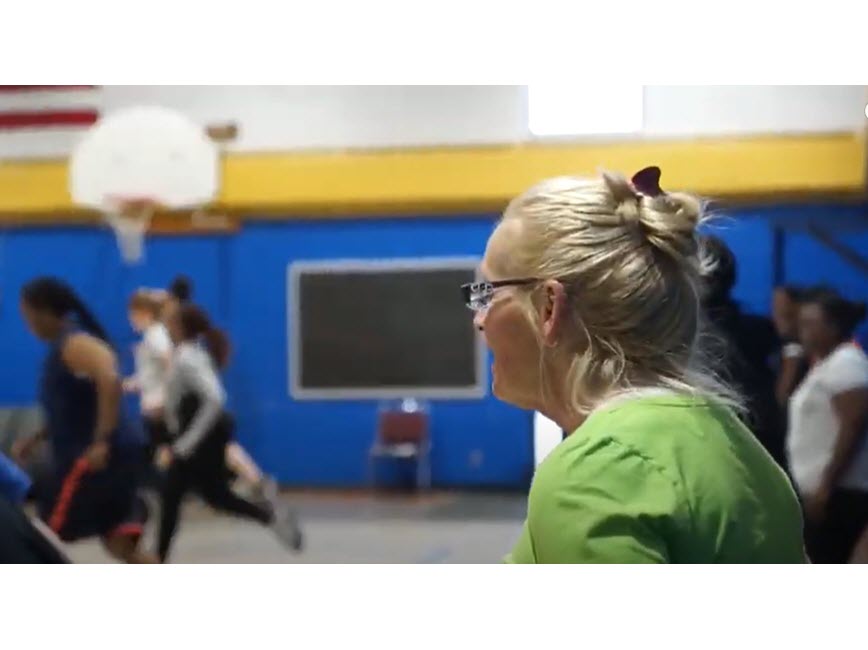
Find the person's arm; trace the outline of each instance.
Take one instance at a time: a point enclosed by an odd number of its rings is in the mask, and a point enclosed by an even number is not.
[[[790,343],[783,346],[781,354],[781,364],[776,383],[775,393],[778,402],[782,407],[786,406],[789,399],[796,387],[799,377],[800,368],[803,362],[803,352],[801,346],[796,343]]]
[[[72,373],[89,378],[94,384],[97,396],[97,416],[93,436],[94,443],[107,442],[113,431],[117,428],[122,390],[116,364],[115,354],[105,342],[88,334],[80,333],[69,336],[63,348],[62,357],[67,367]]]
[[[134,374],[129,377],[123,379],[122,384],[123,391],[129,393],[136,393],[140,392],[140,384],[136,374]]]
[[[190,423],[172,444],[173,455],[184,458],[190,455],[218,420],[225,404],[225,394],[219,378],[212,365],[204,354],[199,355],[185,355],[177,360],[175,371],[179,373],[180,381],[178,387],[182,393],[189,391],[197,395],[200,405]]]
[[[836,394],[832,397],[832,405],[839,422],[839,427],[835,441],[832,457],[824,472],[822,484],[825,491],[830,493],[846,471],[859,445],[865,437],[868,420],[868,385]]]

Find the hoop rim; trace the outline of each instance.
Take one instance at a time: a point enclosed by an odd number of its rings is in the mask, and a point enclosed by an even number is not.
[[[107,194],[103,197],[100,210],[105,214],[123,214],[125,208],[132,207],[149,208],[153,212],[164,207],[164,204],[158,199],[152,196],[142,195]]]

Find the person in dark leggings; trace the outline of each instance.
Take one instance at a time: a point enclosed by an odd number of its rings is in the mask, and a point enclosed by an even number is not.
[[[46,417],[46,430],[38,435],[17,440],[12,455],[20,462],[25,461],[40,442],[47,439],[52,449],[53,471],[40,498],[40,515],[60,540],[69,541],[96,536],[101,538],[107,551],[115,558],[130,563],[152,563],[156,558],[140,550],[139,543],[147,513],[138,491],[144,459],[144,439],[126,415],[121,400],[121,384],[117,369],[117,359],[104,330],[74,291],[62,281],[51,277],[41,277],[28,282],[21,290],[21,311],[31,332],[50,346],[41,375],[40,402]]]
[[[184,304],[171,314],[168,323],[169,333],[176,347],[166,387],[165,404],[166,423],[174,436],[173,442],[160,448],[157,454],[157,463],[166,469],[162,501],[158,554],[162,562],[167,560],[177,527],[181,502],[186,493],[195,489],[214,509],[254,520],[273,529],[279,539],[294,550],[300,550],[302,543],[301,532],[290,510],[279,507],[275,501],[256,503],[239,497],[230,488],[230,474],[225,463],[225,449],[232,436],[234,425],[232,418],[224,409],[225,393],[217,371],[227,362],[229,353],[227,338],[221,331],[213,327],[204,312],[196,306]]]
[[[233,474],[234,478],[238,479],[249,488],[253,495],[259,498],[272,500],[277,498],[277,485],[273,478],[269,476],[261,469],[238,441],[234,437],[228,441],[225,449],[226,465]],[[180,275],[175,277],[163,295],[161,302],[161,317],[164,324],[170,320],[172,315],[182,306],[192,304],[194,290],[192,281],[186,276]]]

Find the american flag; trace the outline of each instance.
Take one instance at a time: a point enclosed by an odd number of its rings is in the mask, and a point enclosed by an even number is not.
[[[101,94],[99,86],[83,85],[44,85],[18,86],[0,85],[0,158],[6,159],[49,158],[67,157],[82,134],[99,119],[100,112]]]

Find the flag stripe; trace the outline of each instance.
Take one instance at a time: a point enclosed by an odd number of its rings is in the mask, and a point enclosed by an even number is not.
[[[98,111],[92,110],[50,111],[8,112],[0,112],[0,130],[55,126],[90,126],[98,120]]]
[[[34,85],[26,86],[0,85],[0,159],[31,159],[67,157],[80,140],[99,119],[103,100],[102,86],[82,85]]]

